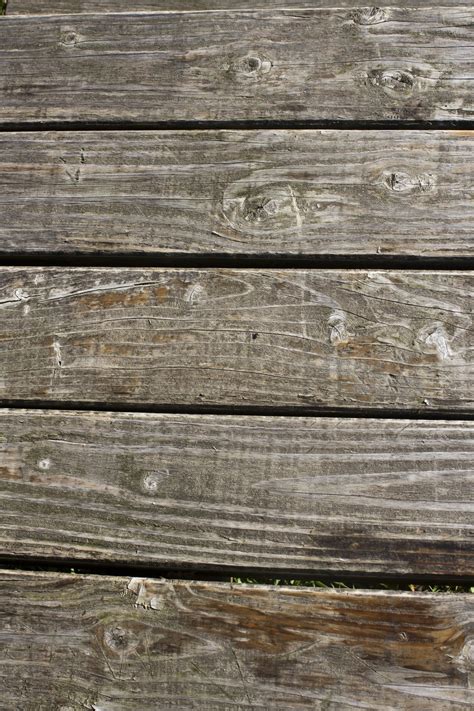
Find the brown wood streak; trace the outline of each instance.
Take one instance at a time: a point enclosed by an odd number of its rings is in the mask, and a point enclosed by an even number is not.
[[[427,121],[440,120],[470,120],[474,117],[472,87],[474,72],[473,7],[391,8],[356,12],[349,8],[293,9],[216,12],[111,13],[105,23],[103,14],[28,16],[6,16],[1,23],[0,120],[4,125],[33,122],[99,121],[139,124],[145,122],[283,120]]]
[[[134,0],[133,7],[134,12],[145,11],[176,11],[265,9],[294,8],[311,8],[326,7],[331,4],[326,0]],[[106,12],[129,12],[131,7],[130,0],[72,0],[8,0],[7,14],[12,15],[43,14],[60,14]],[[384,2],[377,7],[361,7],[361,3],[351,0],[338,0],[332,4],[342,8],[349,8],[359,12],[364,11],[368,19],[374,23],[378,21],[379,15],[377,11],[384,6],[393,6],[395,2]],[[396,7],[440,7],[459,6],[459,0],[415,0],[398,0]]]
[[[221,269],[3,268],[0,273],[0,295],[3,329],[0,354],[3,362],[2,400],[168,405],[287,406],[310,409],[326,407],[472,412],[472,272],[414,271]]]
[[[473,596],[343,591],[237,586],[215,583],[182,582],[51,574],[3,572],[0,581],[0,610],[10,620],[1,637],[6,646],[0,661],[3,703],[26,711],[50,708],[90,708],[111,711],[168,709],[172,705],[184,709],[315,709],[327,710],[361,708],[369,710],[444,711],[473,708]]]
[[[357,131],[335,130],[313,131],[262,130],[236,131],[57,132],[0,134],[0,250],[6,254],[68,254],[215,255],[354,256],[468,257],[474,255],[474,223],[472,175],[474,131]]]
[[[0,410],[2,515],[0,521],[3,558],[106,561],[110,563],[171,566],[175,569],[251,569],[281,575],[335,573],[346,575],[368,574],[474,576],[473,534],[474,448],[474,423],[462,422],[313,418],[162,415]]]

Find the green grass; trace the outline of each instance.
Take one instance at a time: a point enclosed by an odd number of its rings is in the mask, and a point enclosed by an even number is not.
[[[443,593],[474,593],[474,584],[469,583],[465,584],[446,585],[435,583],[408,583],[394,581],[386,582],[377,582],[368,580],[357,584],[347,583],[340,581],[328,581],[296,579],[251,578],[231,577],[230,582],[236,584],[263,584],[279,586],[280,585],[315,588],[332,589],[358,589],[381,590],[422,592]]]
[[[2,15],[6,14],[6,12],[7,0],[0,0],[0,15]]]

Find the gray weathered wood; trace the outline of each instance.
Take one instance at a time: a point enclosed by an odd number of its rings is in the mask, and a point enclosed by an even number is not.
[[[332,5],[328,0],[132,0],[75,0],[8,0],[7,13],[11,15],[44,14],[61,14],[111,12],[152,11],[225,10],[299,8],[322,8]],[[333,5],[342,8],[350,8],[358,11],[362,11],[375,22],[377,18],[380,7],[390,7],[395,4],[399,7],[440,7],[459,6],[459,0],[399,0],[395,3],[386,1],[381,3],[378,7],[365,7],[355,0],[337,0]]]
[[[163,711],[172,708],[217,711],[236,708],[287,711],[296,709],[391,711],[450,711],[473,708],[474,596],[302,589],[205,583],[5,571],[0,576],[0,614],[5,619],[0,638],[5,648],[0,660],[3,708],[27,711],[93,709],[97,711]]]
[[[192,569],[245,569],[276,574],[366,574],[474,576],[474,422],[460,422],[313,418],[208,416],[17,411],[0,410],[1,555],[10,558],[68,559]]]
[[[128,126],[145,122],[268,120],[389,120],[393,121],[472,120],[474,116],[472,84],[474,77],[474,8],[467,6],[448,8],[394,8],[356,13],[349,8],[238,11],[234,12],[134,13],[100,14],[3,17],[0,28],[0,122],[6,125],[18,122],[128,122]]]
[[[0,251],[7,253],[129,253],[203,255],[348,255],[432,257],[474,256],[474,195],[472,183],[474,131],[261,131],[62,132],[0,134]]]
[[[0,296],[3,332],[0,347],[3,380],[0,395],[5,400],[195,405],[384,408],[473,412],[472,374],[472,292],[474,275],[470,272],[416,271],[203,269],[39,268],[3,268],[0,272]]]

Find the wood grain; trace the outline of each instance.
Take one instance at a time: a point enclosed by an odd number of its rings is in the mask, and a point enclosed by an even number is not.
[[[235,10],[275,9],[286,8],[311,8],[326,7],[331,4],[326,0],[133,0],[133,8],[135,12],[146,11]],[[7,13],[11,15],[46,14],[63,14],[109,12],[129,12],[132,7],[130,0],[8,0]],[[446,7],[459,5],[459,0],[398,0],[397,7]],[[361,6],[356,0],[338,0],[334,4],[339,8],[350,8],[356,11],[364,10],[368,18],[377,19],[379,7],[370,8]],[[390,2],[384,2],[381,7],[394,5]]]
[[[3,708],[28,710],[93,708],[107,711],[185,709],[274,709],[282,711],[301,709],[337,710],[360,708],[372,711],[451,711],[472,708],[474,697],[472,686],[474,598],[468,595],[444,595],[236,586],[224,584],[35,573],[3,572],[0,579],[0,611],[7,623],[0,636],[6,648],[0,660]]]
[[[203,416],[0,410],[1,556],[7,558],[89,561],[168,567],[176,569],[249,570],[278,575],[363,574],[474,576],[474,422],[266,417]]]
[[[17,123],[86,122],[135,125],[182,121],[280,121],[307,120],[400,121],[473,120],[474,114],[472,83],[474,76],[474,8],[467,6],[448,8],[393,8],[378,11],[341,8],[237,11],[233,12],[130,13],[100,14],[4,17],[1,24],[0,122],[6,126]]]
[[[472,288],[473,272],[325,270],[50,268],[3,268],[0,273],[0,296],[3,332],[0,344],[3,379],[1,393],[3,400],[167,405],[296,407],[312,409],[333,407],[433,411],[472,412]]]
[[[244,255],[306,257],[317,255],[331,256],[410,257],[412,267],[418,257],[474,257],[474,193],[472,182],[474,131],[310,131],[263,130],[259,131],[187,131],[0,133],[0,250],[7,254],[119,254],[216,257]]]

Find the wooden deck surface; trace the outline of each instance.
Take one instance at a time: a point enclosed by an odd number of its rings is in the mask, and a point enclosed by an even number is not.
[[[1,251],[7,255],[132,255],[146,257],[221,259],[248,255],[258,257],[377,259],[404,257],[411,267],[420,260],[474,257],[474,220],[472,170],[474,131],[357,131],[350,130],[166,131],[0,133],[0,165]]]
[[[9,0],[0,28],[0,568],[0,620],[0,709],[7,711],[164,711],[168,709],[294,711],[466,711],[474,706],[474,597],[470,594],[386,591],[381,585],[406,588],[415,581],[437,591],[443,583],[471,585],[474,577],[473,203],[474,13],[472,5],[452,0],[360,7],[354,2],[240,0]],[[376,590],[311,589],[328,579],[378,586]],[[306,579],[306,585],[230,584],[247,576],[261,580]]]
[[[366,410],[385,409],[473,413],[472,306],[473,272],[426,271],[190,269],[5,268],[1,273],[0,292],[4,330],[0,353],[4,373],[1,395],[7,401],[157,405],[297,407],[304,409],[352,408]]]
[[[472,121],[474,114],[472,83],[474,75],[474,8],[467,6],[440,8],[392,8],[374,23],[343,8],[262,10],[223,12],[146,13],[88,14],[17,17],[7,15],[2,21],[0,93],[0,123],[4,125],[84,122],[136,126],[146,123],[213,122],[355,121],[368,122]]]
[[[129,563],[198,570],[250,570],[281,575],[312,575],[315,570],[334,575],[474,576],[472,541],[474,533],[474,422],[335,418],[218,416],[6,410],[0,413],[4,457],[1,536],[4,555],[64,561],[106,561],[124,566]]]
[[[156,580],[136,578],[3,572],[0,576],[0,614],[7,614],[10,622],[1,639],[8,644],[8,654],[0,658],[0,676],[7,684],[2,703],[29,711],[45,708],[91,708],[112,711],[152,710],[169,708],[218,710],[227,709],[363,709],[379,711],[381,707],[395,711],[452,711],[472,708],[474,694],[471,683],[473,595],[418,595],[382,592],[322,591]]]

